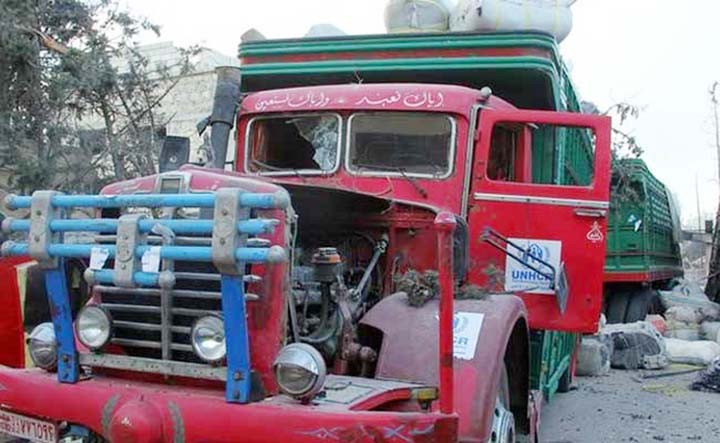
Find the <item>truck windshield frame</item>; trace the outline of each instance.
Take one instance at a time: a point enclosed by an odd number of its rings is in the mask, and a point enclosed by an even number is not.
[[[339,169],[341,162],[344,124],[344,120],[340,114],[331,112],[306,112],[304,113],[282,113],[262,115],[251,118],[247,124],[245,132],[244,172],[248,174],[268,176],[327,175],[335,174]],[[275,165],[265,164],[260,160],[252,157],[256,151],[254,145],[255,139],[253,131],[257,122],[261,121],[274,120],[310,119],[314,118],[319,119],[333,117],[337,124],[336,134],[337,136],[337,142],[335,145],[335,158],[331,168],[325,170],[320,164],[318,168],[273,166]],[[312,146],[317,153],[318,150],[311,141],[306,139]],[[264,169],[254,168],[252,164],[256,164]],[[309,160],[315,160],[313,155]]]
[[[446,179],[454,173],[457,138],[457,123],[455,118],[449,114],[430,112],[400,111],[364,111],[354,113],[348,118],[346,139],[345,168],[349,174],[360,176],[401,177],[413,177],[435,179]],[[372,161],[363,167],[363,162],[354,162],[352,158],[354,150],[353,124],[357,118],[368,116],[376,117],[392,115],[404,117],[420,116],[424,118],[435,117],[446,119],[449,124],[449,133],[446,165],[442,165],[442,173],[430,173],[413,171],[412,166],[390,165],[384,171],[382,163]],[[427,166],[433,167],[432,163],[428,162]]]

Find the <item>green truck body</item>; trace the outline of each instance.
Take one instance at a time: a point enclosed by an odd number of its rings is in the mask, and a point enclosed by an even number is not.
[[[655,289],[667,289],[672,279],[683,276],[683,267],[679,242],[681,234],[678,213],[672,197],[665,186],[650,171],[644,161],[637,159],[622,159],[615,164],[613,182],[613,195],[608,223],[607,252],[605,271],[606,314],[610,323],[631,322],[644,319],[647,314],[659,308]]]
[[[551,35],[535,32],[447,34],[389,36],[381,35],[245,42],[239,48],[243,92],[250,92],[278,88],[326,84],[371,83],[432,83],[461,85],[479,89],[489,86],[495,94],[520,108],[574,112],[581,112],[580,103],[566,68],[559,55],[557,44]],[[533,146],[533,158],[545,160],[534,163],[533,176],[536,183],[587,184],[592,180],[592,154],[590,138],[582,140],[558,139],[551,134],[544,138],[536,137]],[[541,390],[548,400],[555,392],[567,389],[570,381],[572,357],[578,335],[554,331],[534,331],[531,338],[531,380],[534,389]],[[577,149],[578,144],[585,149]]]

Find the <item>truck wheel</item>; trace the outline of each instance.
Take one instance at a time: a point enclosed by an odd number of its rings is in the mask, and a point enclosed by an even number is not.
[[[623,323],[625,320],[626,314],[628,307],[629,294],[624,291],[619,291],[611,294],[608,298],[608,303],[606,315],[609,324]]]
[[[510,393],[509,380],[506,365],[503,363],[494,412],[494,417],[491,436],[491,443],[516,443],[514,417],[510,409]]]
[[[659,300],[656,292],[649,289],[644,289],[631,293],[630,298],[625,316],[625,323],[633,323],[639,321],[645,320],[648,314],[655,313]]]

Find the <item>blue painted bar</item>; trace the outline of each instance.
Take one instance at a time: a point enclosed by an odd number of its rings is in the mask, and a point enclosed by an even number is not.
[[[204,220],[149,219],[139,221],[140,232],[149,233],[157,223],[167,227],[178,235],[196,235],[211,234],[213,229],[213,220]],[[51,232],[90,232],[106,234],[112,234],[116,233],[119,220],[115,219],[99,219],[61,220],[51,220],[50,227]],[[252,219],[239,222],[238,227],[239,232],[244,234],[253,235],[272,233],[278,221],[267,219]],[[31,220],[11,220],[9,230],[17,232],[29,232]]]
[[[157,246],[161,248],[161,259],[185,261],[212,262],[212,248],[201,246]],[[98,247],[108,250],[109,258],[114,258],[116,249],[115,245],[87,245],[65,244],[54,244],[47,247],[50,257],[75,258],[89,258],[93,248]],[[270,248],[237,248],[236,253],[237,262],[260,263],[267,262],[270,255]],[[3,249],[6,256],[16,256],[29,255],[28,245],[24,243],[11,243]],[[154,246],[137,246],[135,253],[137,258],[142,258],[143,254]]]
[[[63,262],[60,259],[59,268],[48,270],[45,274],[45,282],[56,338],[58,345],[58,380],[62,383],[77,383],[79,379],[79,367],[77,351],[75,347],[75,341],[71,308]]]
[[[140,286],[147,287],[158,287],[159,273],[136,272],[133,276],[134,283]],[[96,283],[105,284],[114,284],[114,271],[105,269],[94,271],[93,277]]]
[[[74,208],[81,207],[104,208],[144,207],[151,208],[174,207],[188,207],[213,208],[215,203],[215,193],[193,193],[191,194],[142,194],[106,196],[102,195],[58,195],[52,197],[52,205],[57,208]],[[240,197],[239,204],[245,207],[267,209],[286,206],[288,200],[275,194],[249,193],[243,193]],[[9,209],[31,208],[32,196],[13,196],[9,198],[8,205]]]
[[[246,316],[246,311],[243,280],[242,276],[231,276],[223,274],[221,279],[222,301],[222,310],[224,314],[224,320],[227,355],[227,367],[226,400],[232,403],[248,403],[250,399],[251,388],[250,357],[250,349]]]

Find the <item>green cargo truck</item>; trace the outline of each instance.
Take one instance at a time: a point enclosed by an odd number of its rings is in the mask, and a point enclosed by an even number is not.
[[[674,279],[683,276],[682,260],[679,246],[680,236],[680,224],[677,211],[672,197],[665,186],[650,172],[645,162],[639,159],[624,159],[617,162],[613,174],[613,193],[608,223],[607,256],[605,268],[605,311],[609,323],[628,323],[644,319],[648,313],[655,313],[660,307],[656,289],[668,289]]]

